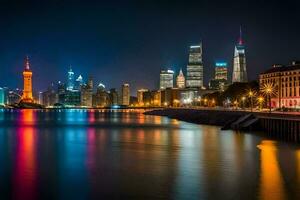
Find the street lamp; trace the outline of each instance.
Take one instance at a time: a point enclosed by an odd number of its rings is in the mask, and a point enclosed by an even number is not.
[[[238,101],[236,100],[235,99],[234,104],[237,110],[238,105]]]
[[[204,102],[204,106],[208,105],[207,104],[207,100],[208,101],[205,97]]]
[[[242,101],[242,106],[244,110],[245,107],[245,103],[246,97],[244,95],[241,99]]]
[[[264,93],[267,97],[269,101],[269,112],[271,112],[271,107],[272,109],[271,102],[271,97],[275,92],[274,87],[272,83],[268,83],[264,84],[262,89],[263,95]]]
[[[253,100],[254,92],[251,90],[249,90],[248,95],[250,98],[251,103],[250,101],[251,107],[251,113],[253,110]]]
[[[262,108],[262,104],[264,100],[265,99],[261,96],[259,97],[257,98],[259,99],[257,99],[259,103],[260,111]]]

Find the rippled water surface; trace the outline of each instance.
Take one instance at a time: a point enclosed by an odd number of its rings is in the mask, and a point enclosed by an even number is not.
[[[219,127],[192,124],[157,116],[147,116],[137,112],[111,112],[79,110],[35,111],[31,110],[9,111],[0,112],[0,199],[111,199],[115,198],[130,199],[265,199],[273,200],[280,199],[300,199],[300,146],[292,144],[278,142],[252,134],[241,134],[230,131],[220,131]]]

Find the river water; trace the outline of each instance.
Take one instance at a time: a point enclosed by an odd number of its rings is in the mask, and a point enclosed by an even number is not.
[[[129,199],[266,199],[270,200],[283,199],[300,199],[300,146],[268,139],[252,133],[237,133],[233,131],[221,131],[219,127],[193,124],[157,116],[146,116],[139,112],[126,111],[120,112],[97,110],[58,110],[54,111],[14,110],[0,110],[0,199],[112,199],[116,198]]]

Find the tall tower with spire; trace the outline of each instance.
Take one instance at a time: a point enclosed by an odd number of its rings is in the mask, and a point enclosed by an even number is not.
[[[32,72],[30,68],[29,58],[28,55],[25,59],[24,69],[23,73],[24,87],[23,91],[22,100],[24,102],[32,103],[33,102],[32,87]]]
[[[68,75],[67,80],[68,78],[67,83],[67,90],[71,90],[70,91],[74,89],[74,82],[75,84],[74,79],[74,71],[73,73],[72,68],[70,65],[70,68],[68,72]]]
[[[233,69],[232,82],[247,82],[248,80],[247,76],[246,63],[245,48],[244,43],[242,37],[242,30],[240,26],[240,34],[238,42],[239,43],[235,45],[234,57],[233,64]]]

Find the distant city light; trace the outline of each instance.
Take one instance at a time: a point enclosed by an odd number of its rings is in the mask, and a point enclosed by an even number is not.
[[[215,66],[216,65],[218,67],[227,67],[227,63],[225,62],[216,62]]]

